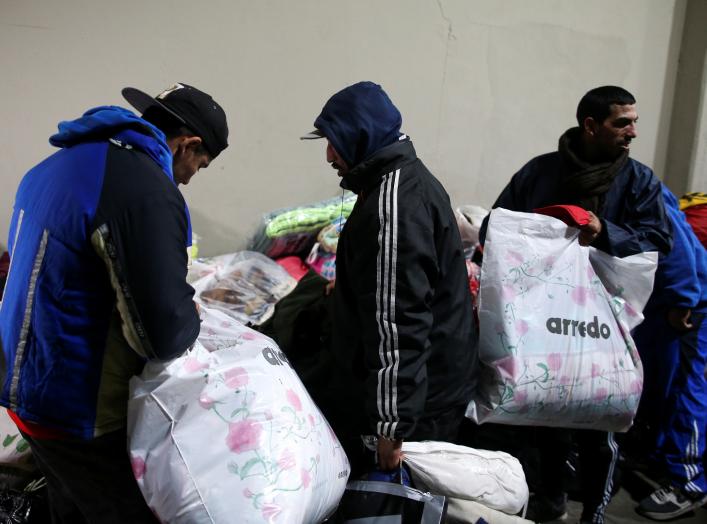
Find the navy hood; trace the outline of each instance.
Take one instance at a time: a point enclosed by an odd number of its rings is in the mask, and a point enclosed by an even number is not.
[[[350,169],[372,156],[376,151],[397,141],[401,134],[400,130],[402,118],[399,112],[380,85],[365,80],[345,88],[332,96],[327,102],[314,123],[315,127],[320,130],[347,164]]]

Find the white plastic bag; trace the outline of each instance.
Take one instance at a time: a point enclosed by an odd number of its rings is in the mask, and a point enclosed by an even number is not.
[[[334,433],[273,341],[229,318],[221,312],[204,308],[201,336],[192,351],[168,363],[149,362],[142,375],[132,379],[128,418],[129,444],[134,473],[147,503],[162,521],[173,523],[319,523],[334,511],[344,491],[349,473],[348,461]]]
[[[469,405],[466,415],[479,423],[484,422],[625,431],[631,426],[642,390],[643,378],[641,363],[629,331],[642,320],[641,312],[650,294],[657,260],[657,253],[646,253],[618,259],[577,243],[578,231],[549,216],[495,209],[490,216],[481,275],[480,306],[480,359],[487,367],[482,374],[478,395]]]
[[[479,524],[480,520],[490,524],[532,524],[532,522],[516,515],[510,515],[500,511],[489,508],[477,502],[463,499],[451,497],[447,499],[448,503],[445,524]]]
[[[480,450],[444,442],[431,441],[413,442],[405,441],[402,449],[406,462],[410,468],[415,485],[422,489],[449,497],[477,502],[485,506],[511,515],[519,513],[527,505],[529,492],[522,466],[516,458],[504,452]]]
[[[490,211],[482,207],[474,205],[463,205],[455,209],[455,215],[460,232],[463,248],[466,250],[473,249],[479,242],[479,233],[483,220]]]
[[[35,475],[37,471],[28,442],[22,436],[18,428],[8,414],[7,409],[0,407],[0,484],[14,489],[18,489],[25,485]]]
[[[257,252],[244,251],[193,261],[188,274],[188,280],[195,289],[195,301],[212,309],[218,309],[240,322],[260,325],[272,316],[277,302],[292,291],[296,286],[296,280],[289,275],[286,270],[269,258]]]

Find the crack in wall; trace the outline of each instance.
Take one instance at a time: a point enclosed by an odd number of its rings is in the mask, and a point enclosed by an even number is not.
[[[456,38],[453,32],[452,20],[445,13],[441,0],[437,0],[437,4],[440,12],[440,16],[447,25],[447,36],[445,44],[445,49],[441,82],[439,102],[438,103],[438,111],[436,137],[435,152],[438,153],[439,151],[440,134],[442,115],[442,106],[445,96],[447,70],[450,42]]]

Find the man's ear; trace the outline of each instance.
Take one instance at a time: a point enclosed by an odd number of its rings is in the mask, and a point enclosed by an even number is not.
[[[596,134],[597,124],[596,120],[592,117],[586,117],[583,122],[583,131],[592,137]]]
[[[185,150],[188,149],[195,150],[200,147],[202,143],[202,139],[197,136],[188,136],[183,138],[182,144]]]
[[[183,154],[189,150],[196,150],[202,143],[202,139],[197,136],[184,136],[184,135],[172,139],[167,142],[174,156],[178,153]]]

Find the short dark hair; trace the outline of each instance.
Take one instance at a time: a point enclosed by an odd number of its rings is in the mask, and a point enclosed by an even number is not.
[[[163,132],[167,140],[183,136],[200,136],[182,122],[167,112],[157,107],[149,107],[142,116],[143,119],[152,124]],[[199,153],[206,153],[207,151],[203,143],[202,137],[202,143],[199,147]]]
[[[584,121],[589,116],[599,123],[601,123],[611,114],[611,106],[615,104],[618,105],[631,105],[636,103],[634,96],[626,90],[617,86],[600,86],[589,91],[583,96],[578,105],[576,114],[577,122],[581,128]]]

